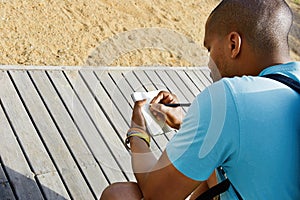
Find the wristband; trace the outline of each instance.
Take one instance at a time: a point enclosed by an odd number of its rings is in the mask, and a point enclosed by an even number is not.
[[[149,134],[144,131],[144,130],[137,128],[132,128],[127,132],[127,136],[124,142],[127,149],[130,150],[129,144],[130,142],[130,138],[133,137],[138,137],[142,139],[147,143],[148,147],[150,147],[150,138]]]

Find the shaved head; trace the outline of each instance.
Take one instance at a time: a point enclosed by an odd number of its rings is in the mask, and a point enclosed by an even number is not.
[[[212,34],[216,34],[224,36],[234,31],[239,33],[249,44],[255,53],[261,54],[279,52],[286,53],[289,51],[288,42],[288,35],[292,24],[293,18],[292,11],[284,0],[223,0],[215,9],[211,14],[206,25],[207,33]]]

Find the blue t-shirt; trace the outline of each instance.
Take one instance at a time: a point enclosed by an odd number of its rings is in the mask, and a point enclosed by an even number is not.
[[[192,179],[200,181],[207,180],[212,173],[218,166],[222,166],[231,182],[244,199],[299,199],[300,195],[300,95],[287,86],[274,80],[262,77],[244,76],[233,78],[225,78],[211,85],[196,97],[185,118],[180,129],[167,146],[166,150],[169,158],[177,169],[186,176]],[[286,75],[300,82],[300,63],[292,62],[285,64],[273,66],[262,71],[260,75],[279,73]],[[236,199],[235,194],[231,188],[220,197],[223,199]]]

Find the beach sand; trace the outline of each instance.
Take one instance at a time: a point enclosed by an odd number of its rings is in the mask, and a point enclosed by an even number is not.
[[[203,46],[204,25],[207,18],[212,9],[218,4],[219,0],[155,0],[149,1],[139,0],[12,0],[0,0],[0,65],[36,65],[59,66],[83,66],[87,65],[108,66],[202,66],[207,64],[207,54]],[[299,56],[294,51],[293,58],[299,60]],[[293,4],[298,13],[300,7]],[[297,42],[300,39],[296,37]]]

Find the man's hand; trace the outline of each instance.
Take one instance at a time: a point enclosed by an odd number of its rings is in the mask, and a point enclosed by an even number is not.
[[[142,107],[145,105],[146,101],[147,100],[143,100],[135,102],[133,110],[131,124],[131,128],[138,128],[143,130],[146,131],[146,125],[144,117],[142,113]]]
[[[169,104],[178,103],[178,99],[177,99],[176,95],[170,93],[165,91],[161,91],[151,102],[150,104],[151,104],[150,110],[155,117],[160,121],[164,121],[171,127],[177,129],[179,129],[181,125],[184,115],[181,107],[172,108],[167,106],[162,105],[165,104]]]

